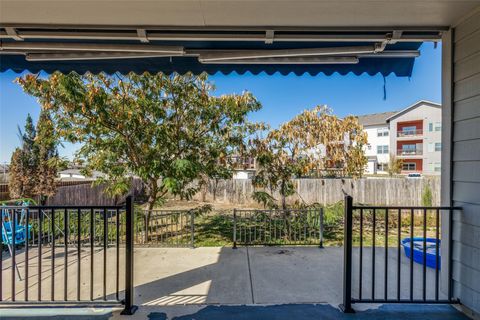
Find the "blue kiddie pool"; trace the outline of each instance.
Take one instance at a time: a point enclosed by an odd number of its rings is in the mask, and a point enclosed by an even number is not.
[[[439,255],[438,260],[438,269],[442,268],[441,267],[441,258],[440,245],[441,241],[434,238],[425,238],[426,246],[426,266],[435,269],[436,267],[436,251],[437,245],[439,246],[438,251]],[[420,264],[424,264],[424,238],[420,237],[412,237],[413,243],[413,261]],[[410,259],[412,259],[411,248],[411,238],[406,238],[401,241],[401,243],[404,249],[405,255]]]

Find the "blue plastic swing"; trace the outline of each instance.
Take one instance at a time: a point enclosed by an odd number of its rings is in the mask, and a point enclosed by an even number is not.
[[[21,209],[21,215],[20,219],[15,221],[15,239],[13,239],[13,234],[12,229],[13,223],[13,219],[17,219],[17,215],[14,209],[3,208],[1,211],[1,230],[2,240],[3,244],[10,245],[23,245],[28,238],[31,231],[32,225],[25,226],[24,221],[26,209]],[[22,206],[28,206],[28,203],[24,202],[23,201]]]

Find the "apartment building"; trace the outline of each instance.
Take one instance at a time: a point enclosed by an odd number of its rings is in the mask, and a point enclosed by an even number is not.
[[[386,120],[396,114],[398,112],[386,112],[384,113],[380,113],[358,116],[359,123],[363,125],[365,131],[368,137],[368,142],[365,148],[365,154],[368,158],[368,162],[366,170],[366,173],[373,174],[379,173],[382,174],[386,172],[390,158],[390,132],[389,125]]]
[[[427,175],[440,175],[441,165],[441,105],[428,101],[422,100],[398,112],[389,112],[359,116],[358,118],[368,136],[368,143],[365,150],[368,161],[366,172],[370,174],[385,173],[392,154],[403,161],[402,173],[418,172]]]

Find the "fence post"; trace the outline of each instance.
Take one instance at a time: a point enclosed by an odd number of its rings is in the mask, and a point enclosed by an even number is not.
[[[343,287],[343,303],[339,306],[341,310],[345,313],[355,313],[351,306],[352,302],[351,292],[352,286],[352,226],[353,204],[353,200],[351,196],[347,195],[345,196],[344,211],[344,264]]]
[[[195,239],[194,235],[195,233],[194,216],[194,211],[190,211],[191,217],[191,247],[194,248],[195,246],[195,242],[194,244]]]
[[[237,245],[236,232],[236,210],[234,207],[233,214],[233,249],[237,249]]]
[[[320,243],[319,247],[322,248],[323,248],[324,229],[324,209],[322,208],[320,208],[320,215],[319,219],[320,227],[319,225],[320,231]]]
[[[145,211],[144,214],[144,228],[145,226],[144,233],[144,244],[148,244],[148,227],[149,221],[148,217],[152,214],[151,213],[150,211]]]
[[[124,302],[125,306],[123,311],[120,313],[123,315],[133,315],[137,309],[137,306],[133,305],[134,293],[133,283],[134,265],[134,256],[133,225],[134,217],[133,196],[129,195],[126,199],[126,243],[125,248],[126,248],[125,285],[125,298]]]

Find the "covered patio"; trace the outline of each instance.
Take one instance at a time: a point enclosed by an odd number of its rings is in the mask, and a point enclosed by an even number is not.
[[[103,1],[89,2],[73,0],[64,2],[54,1],[0,0],[0,71],[31,72],[122,72],[209,73],[252,72],[310,74],[355,74],[411,76],[422,42],[442,42],[442,96],[442,205],[464,209],[453,213],[453,220],[442,212],[442,252],[452,253],[442,255],[441,290],[444,296],[452,283],[452,296],[460,302],[459,307],[470,316],[480,314],[480,197],[476,189],[480,183],[480,20],[480,1],[428,0],[386,1],[210,1]],[[271,289],[263,291],[262,279],[287,273],[283,278],[289,279],[296,271],[262,269],[265,265],[273,264],[277,255],[295,260],[299,253],[288,255],[268,252],[279,248],[261,248],[249,253],[243,250],[225,255],[244,255],[235,281],[243,296],[229,295],[235,288],[230,288],[211,300],[214,304],[231,304],[326,303],[335,304],[339,302],[334,292],[345,285],[341,280],[342,268],[345,263],[334,249],[329,249],[329,259],[322,259],[322,250],[307,260],[305,275],[312,277],[328,268],[330,273],[323,276],[324,286],[308,283],[310,293],[306,296],[290,294],[296,281],[276,287],[275,279],[270,280]],[[142,260],[149,257],[136,251],[134,271],[137,295],[133,296],[134,303],[141,306],[140,313],[144,315],[142,305],[154,301],[165,304],[179,297],[169,297],[185,290],[181,283],[192,278],[176,278],[172,275],[150,272],[148,276],[171,277],[171,290],[143,288],[142,284],[156,282],[141,271],[154,265]],[[280,307],[252,311],[249,307],[208,307],[204,309],[177,313],[188,318],[225,319],[227,315],[247,313],[248,317],[264,318],[269,311],[272,319],[292,314]],[[432,306],[427,311],[403,305],[381,307],[378,313],[360,312],[351,317],[385,318],[420,317],[418,311],[432,312],[432,319],[438,319],[435,312],[460,317],[450,306]],[[309,305],[295,309],[306,318],[316,317],[320,312],[328,319],[329,310]],[[200,275],[200,281],[190,281],[202,293],[209,279]],[[148,311],[150,319],[166,319],[161,310],[166,306],[156,306],[158,313]],[[267,258],[256,269],[264,275],[256,278],[250,266]],[[206,257],[205,264],[221,265],[219,259],[213,264]],[[190,256],[186,255],[182,263],[189,264]],[[163,294],[149,297],[151,291]],[[279,300],[276,294],[283,291],[284,295]],[[335,267],[323,264],[336,261]]]
[[[136,248],[135,253],[134,281],[135,293],[134,301],[140,307],[134,318],[148,317],[155,320],[163,313],[177,316],[191,314],[202,319],[238,312],[261,317],[278,316],[277,312],[286,312],[285,317],[299,314],[312,315],[316,314],[335,318],[342,314],[334,307],[342,303],[342,279],[343,247],[318,248],[314,247],[241,247],[236,250],[229,247],[204,247],[200,248]],[[43,261],[41,299],[48,301],[51,293],[52,274],[50,264],[52,250],[46,247],[42,253]],[[80,292],[81,298],[90,295],[89,280],[90,253],[85,248],[81,255],[80,265],[81,279]],[[35,250],[30,253],[28,296],[34,300],[38,293],[37,256]],[[75,249],[68,253],[68,283],[75,283],[77,278],[77,259]],[[376,288],[379,292],[383,287],[384,273],[381,269],[384,252],[376,249],[377,264]],[[420,298],[422,287],[422,266],[414,264],[416,298]],[[102,299],[102,282],[101,271],[94,275],[94,299]],[[430,308],[425,306],[421,312],[432,312],[432,320],[437,312],[460,316],[450,307]],[[107,300],[115,295],[115,272],[109,272],[107,279]],[[402,254],[402,287],[408,287],[409,260]],[[106,306],[89,309],[110,314],[115,318],[120,316],[120,310]],[[61,261],[55,267],[54,277],[63,284],[65,268]],[[25,296],[24,279],[16,283],[16,297],[18,301]],[[11,284],[7,276],[2,298],[9,300]],[[93,257],[96,266],[100,266],[104,254],[97,249]],[[77,287],[71,287],[66,296],[74,303],[77,293]],[[110,249],[107,255],[111,271],[115,256],[115,249]],[[62,300],[63,286],[59,285],[54,292],[55,300]],[[4,253],[3,266],[5,271],[11,268],[11,259]],[[3,308],[6,319],[13,318],[19,312]],[[24,274],[25,260],[16,259],[20,274]],[[391,265],[396,262],[396,250],[392,247],[389,251]],[[388,307],[379,309],[388,314],[392,314],[401,309]],[[396,271],[388,273],[388,281],[393,284],[396,280]],[[357,310],[376,309],[380,306],[369,304]],[[434,287],[428,287],[427,297],[432,298],[434,294]],[[371,259],[371,250],[365,250],[364,259]],[[358,281],[358,265],[354,270],[354,282]],[[40,312],[26,309],[22,316]],[[389,295],[396,295],[396,288],[392,284]],[[427,276],[433,279],[435,272],[429,268]],[[371,295],[371,288],[365,288],[364,295]],[[121,280],[119,294],[123,294],[124,284]],[[371,274],[371,267],[366,266],[365,275]],[[57,249],[55,254],[63,257],[62,249]],[[358,259],[358,247],[354,252],[354,259]],[[125,257],[121,255],[119,260],[123,261]],[[23,256],[24,252],[19,252],[19,257]]]

